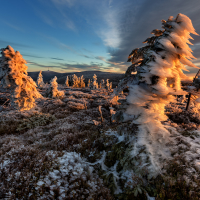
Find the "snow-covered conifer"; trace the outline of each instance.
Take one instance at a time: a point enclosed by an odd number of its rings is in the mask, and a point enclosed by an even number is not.
[[[39,88],[43,88],[44,86],[43,77],[42,76],[42,72],[41,69],[38,75],[37,81],[37,85]]]
[[[130,91],[127,100],[131,105],[127,110],[126,114],[132,114],[137,118],[136,121],[142,123],[147,123],[153,119],[162,121],[167,119],[164,113],[164,108],[166,103],[173,100],[173,95],[179,95],[187,93],[181,89],[181,78],[185,78],[187,77],[182,70],[187,70],[184,65],[198,68],[190,61],[193,58],[192,51],[188,45],[192,43],[188,40],[191,39],[190,33],[197,35],[190,19],[186,16],[182,14],[178,14],[176,18],[171,17],[166,21],[162,19],[162,23],[164,30],[158,30],[156,29],[152,31],[153,36],[144,41],[147,45],[138,49],[134,49],[129,56],[128,61],[133,63],[128,69],[126,73],[128,77],[121,81],[117,90],[122,89],[124,85],[128,86]],[[131,75],[131,71],[137,71],[137,75]]]
[[[105,88],[105,82],[103,78],[100,83],[100,88],[103,88],[101,89]]]
[[[109,90],[110,88],[109,78],[108,80],[107,78],[106,83],[106,89]]]
[[[56,76],[52,79],[51,79],[49,88],[48,88],[46,93],[46,97],[53,98],[63,98],[65,94],[64,91],[58,91],[58,87],[57,78]]]
[[[69,86],[69,80],[68,75],[66,78],[65,84],[68,88]]]
[[[98,85],[97,78],[96,74],[94,74],[93,78],[92,87],[91,85],[92,89],[98,89]]]
[[[112,87],[112,82],[110,82],[109,86],[111,87],[109,88],[111,91]]]
[[[152,165],[156,168],[158,160],[154,159],[157,150],[152,150],[152,146],[148,145],[148,139],[153,141],[153,138],[160,136],[160,143],[163,144],[170,141],[169,135],[170,134],[160,122],[167,120],[167,116],[165,114],[165,105],[169,102],[175,100],[174,95],[183,95],[187,93],[181,89],[181,79],[187,77],[182,70],[188,71],[185,67],[185,65],[197,68],[191,61],[191,59],[196,58],[191,54],[192,51],[188,45],[192,43],[188,40],[191,39],[190,33],[197,35],[190,19],[186,16],[182,14],[178,14],[176,18],[171,17],[166,21],[162,19],[162,28],[165,30],[159,30],[155,29],[151,33],[155,35],[143,41],[148,44],[143,47],[135,49],[132,51],[128,58],[128,62],[132,62],[132,65],[127,69],[126,74],[127,77],[120,82],[117,89],[115,90],[116,94],[118,93],[128,86],[129,90],[129,94],[127,97],[127,101],[126,110],[120,118],[119,115],[119,111],[113,116],[123,121],[129,120],[133,120],[134,123],[139,124],[138,129],[139,129],[138,134],[141,139],[139,140],[140,146],[145,145],[150,152]],[[131,156],[135,156],[138,150],[136,146]],[[136,74],[132,74],[133,71]]]
[[[74,88],[78,88],[79,86],[79,82],[78,78],[74,73],[73,78],[73,86]]]
[[[27,75],[27,69],[26,62],[23,58],[19,51],[14,51],[14,50],[11,46],[7,46],[6,48],[1,49],[2,53],[1,51],[2,56],[0,59],[0,77],[1,85],[6,88],[10,88],[12,95],[11,104],[20,110],[28,110],[34,107],[35,105],[35,100],[36,98],[40,98],[42,97],[40,93],[38,92],[36,88],[37,86],[33,79]]]
[[[85,87],[85,84],[83,74],[80,78],[80,87],[83,88]]]
[[[88,87],[90,87],[91,83],[89,78],[88,83]]]

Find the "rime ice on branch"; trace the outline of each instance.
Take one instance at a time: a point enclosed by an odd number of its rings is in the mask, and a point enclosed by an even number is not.
[[[56,76],[52,79],[51,79],[49,88],[48,89],[46,93],[46,96],[50,98],[63,98],[65,94],[64,91],[58,91],[58,87],[57,78]]]
[[[39,88],[43,88],[44,86],[43,77],[42,76],[42,72],[41,69],[38,75],[37,81],[37,85]]]
[[[28,110],[34,107],[35,105],[35,100],[36,98],[40,98],[42,97],[40,93],[38,92],[36,88],[37,86],[33,79],[27,75],[27,69],[26,62],[22,57],[22,56],[19,51],[14,51],[14,50],[11,46],[7,46],[6,48],[1,49],[2,53],[1,51],[2,56],[0,59],[0,77],[1,85],[6,88],[10,88],[12,92],[12,95],[11,104],[20,110]]]

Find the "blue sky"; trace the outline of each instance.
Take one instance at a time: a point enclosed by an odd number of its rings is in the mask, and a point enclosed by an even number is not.
[[[129,53],[135,48],[141,47],[143,42],[146,38],[151,36],[150,32],[156,28],[161,29],[161,19],[166,19],[171,15],[175,17],[178,13],[182,13],[191,18],[197,33],[200,33],[200,0],[109,0],[27,0],[7,0],[1,2],[0,23],[1,27],[0,36],[0,49],[10,45],[20,52],[27,61],[28,71],[49,70],[60,72],[72,72],[93,70],[97,70],[113,72],[124,72],[130,64],[126,62]],[[194,54],[198,59],[194,62],[200,66],[200,37],[195,36],[193,43]],[[198,69],[192,69],[190,73],[195,73]]]

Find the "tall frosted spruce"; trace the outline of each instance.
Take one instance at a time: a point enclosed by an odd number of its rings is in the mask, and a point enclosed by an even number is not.
[[[35,100],[36,98],[40,98],[42,97],[40,93],[38,92],[36,88],[37,86],[33,79],[27,75],[27,68],[28,68],[25,64],[27,63],[23,58],[19,51],[14,51],[14,50],[11,46],[7,46],[6,48],[1,49],[1,53],[2,55],[0,59],[0,77],[1,85],[5,88],[9,88],[11,91],[12,96],[11,103],[14,107],[20,110],[28,110],[34,107],[35,105]]]
[[[134,143],[130,143],[134,146],[130,154],[132,158],[136,158],[140,153],[140,148],[144,147],[149,154],[148,154],[151,165],[148,166],[148,170],[154,172],[159,171],[162,167],[164,160],[162,161],[161,156],[165,159],[171,155],[167,145],[171,143],[170,133],[161,122],[167,120],[167,116],[165,114],[165,106],[166,104],[175,100],[175,95],[188,94],[181,89],[181,78],[188,78],[183,72],[182,70],[188,71],[185,67],[185,65],[198,68],[190,61],[195,58],[191,53],[192,51],[188,45],[192,43],[188,40],[191,39],[190,33],[197,35],[190,19],[186,16],[182,14],[178,14],[176,18],[170,17],[167,21],[162,20],[163,30],[154,29],[151,33],[155,35],[147,39],[143,42],[147,45],[133,50],[128,58],[128,62],[132,62],[132,65],[126,70],[126,77],[119,84],[115,92],[117,94],[124,89],[128,87],[129,91],[126,102],[122,102],[121,109],[124,109],[115,114],[113,118],[117,121],[126,121],[131,120],[133,123],[138,124],[137,139],[137,145]],[[141,165],[146,163],[144,156],[141,159]],[[133,136],[132,140],[136,142]]]
[[[127,78],[121,81],[118,87],[117,92],[128,86],[129,88],[129,94],[127,98],[128,105],[130,104],[125,113],[124,118],[125,121],[126,115],[134,115],[135,122],[140,123],[150,123],[154,120],[156,122],[163,121],[167,119],[166,115],[164,113],[164,108],[166,104],[174,99],[174,95],[187,94],[181,88],[181,79],[187,77],[182,70],[188,71],[185,67],[185,65],[198,68],[190,60],[196,57],[192,56],[192,51],[188,45],[192,43],[188,40],[191,39],[190,33],[197,35],[190,19],[186,16],[182,14],[178,14],[176,18],[171,17],[166,21],[162,19],[162,28],[165,30],[160,30],[154,29],[151,33],[155,35],[145,40],[146,46],[140,48],[134,49],[128,57],[128,61],[133,63],[127,70],[126,73]],[[130,74],[133,72],[138,72],[135,74]]]

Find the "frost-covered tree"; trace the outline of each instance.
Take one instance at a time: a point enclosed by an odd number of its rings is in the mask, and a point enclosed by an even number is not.
[[[83,74],[80,78],[80,87],[83,88],[85,87],[85,84]]]
[[[105,82],[103,78],[100,83],[100,88],[103,88],[101,89],[105,88]]]
[[[37,81],[37,85],[39,88],[43,88],[44,86],[43,78],[42,73],[41,69],[38,75]]]
[[[109,90],[110,88],[109,78],[108,80],[107,78],[106,83],[106,89]]]
[[[111,87],[109,88],[111,91],[112,87],[112,82],[110,82],[109,86]]]
[[[78,78],[74,73],[73,78],[73,86],[74,88],[78,88],[79,86],[79,79]]]
[[[91,89],[98,89],[98,85],[97,78],[96,74],[94,74],[93,79],[91,86]]]
[[[162,19],[163,30],[158,30],[156,29],[152,31],[153,36],[144,41],[147,45],[138,49],[134,49],[129,56],[128,61],[133,63],[127,70],[126,75],[129,76],[120,82],[117,91],[121,90],[125,87],[129,86],[129,94],[127,98],[127,101],[130,105],[126,112],[128,114],[135,115],[135,120],[139,123],[147,123],[153,119],[162,121],[167,119],[164,113],[164,108],[166,103],[173,100],[173,95],[180,95],[185,93],[181,88],[181,78],[187,78],[187,77],[182,70],[187,70],[184,65],[198,68],[190,61],[193,58],[192,51],[188,45],[192,43],[188,40],[191,39],[190,33],[197,35],[190,19],[186,16],[182,14],[178,14],[176,18],[171,17],[166,21]],[[137,70],[137,74],[131,75],[131,72],[135,72]]]
[[[56,76],[52,79],[51,79],[49,88],[47,89],[46,93],[46,97],[53,98],[63,98],[65,94],[65,92],[63,91],[59,91],[58,88],[57,78]]]
[[[88,87],[90,87],[91,83],[90,78],[88,81]]]
[[[163,30],[154,29],[151,33],[155,35],[145,40],[146,46],[139,48],[133,50],[128,58],[128,62],[132,62],[132,65],[126,70],[126,77],[119,84],[115,91],[117,94],[125,88],[129,88],[129,94],[127,97],[126,102],[122,107],[126,110],[122,112],[118,112],[114,115],[114,119],[121,121],[132,120],[135,124],[139,124],[138,129],[138,142],[140,146],[144,145],[150,153],[152,165],[156,168],[159,159],[156,160],[156,155],[163,147],[165,143],[170,141],[169,135],[170,135],[169,131],[163,126],[161,122],[167,120],[167,116],[165,114],[165,104],[175,100],[174,95],[183,95],[187,93],[181,89],[181,79],[187,77],[182,70],[188,71],[185,67],[185,65],[197,68],[191,61],[194,57],[191,52],[192,52],[189,46],[191,37],[190,33],[197,35],[190,19],[186,16],[182,14],[178,14],[176,18],[170,17],[167,21],[162,20]],[[136,146],[132,152],[132,156],[136,156],[140,150]],[[159,139],[160,145],[159,149],[155,147],[152,147],[153,143]],[[150,140],[151,146],[149,143]]]
[[[65,84],[68,88],[69,86],[69,80],[68,75],[66,78]]]
[[[20,110],[28,110],[34,107],[35,105],[35,100],[36,98],[40,98],[42,97],[40,93],[38,92],[36,88],[37,86],[33,79],[27,75],[27,68],[28,68],[25,64],[27,63],[23,58],[19,51],[14,51],[14,50],[11,46],[7,46],[6,48],[1,49],[2,53],[1,51],[2,56],[0,59],[0,77],[1,85],[5,88],[9,88],[11,91],[12,95],[11,104]]]

